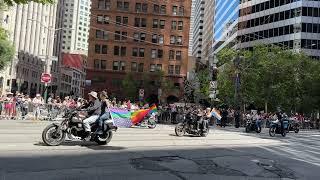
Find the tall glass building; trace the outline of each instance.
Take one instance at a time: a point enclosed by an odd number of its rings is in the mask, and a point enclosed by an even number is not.
[[[212,46],[215,53],[216,52],[217,52],[227,45],[234,44],[236,43],[237,35],[238,24],[239,14],[239,9],[240,1],[238,0],[216,0],[214,9],[215,7],[214,32],[213,38],[214,42]]]
[[[274,44],[298,51],[303,51],[308,55],[319,60],[320,54],[320,0],[241,0],[241,4],[238,4],[239,0],[229,0],[225,1],[221,0],[216,0],[216,13],[214,26],[214,40],[216,41],[213,47],[215,52],[216,53],[227,45],[236,48],[245,48],[249,49],[258,44]]]

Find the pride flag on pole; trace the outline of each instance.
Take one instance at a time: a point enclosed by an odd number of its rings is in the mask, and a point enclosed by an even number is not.
[[[127,128],[139,123],[144,119],[146,115],[148,115],[151,110],[152,109],[143,109],[133,112],[128,111],[127,109],[117,108],[110,108],[109,110],[111,115],[112,121],[113,119],[113,124],[118,127],[123,127]]]

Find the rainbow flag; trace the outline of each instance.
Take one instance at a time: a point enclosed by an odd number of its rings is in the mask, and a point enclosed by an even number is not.
[[[150,109],[143,109],[133,112],[128,111],[127,109],[117,108],[109,108],[110,113],[113,121],[113,124],[118,127],[125,127],[127,128],[139,123],[143,120],[145,116],[149,114]]]
[[[150,109],[142,109],[131,113],[131,121],[133,125],[140,123],[144,118],[150,111]]]
[[[154,105],[150,107],[150,114],[153,114],[151,113],[157,112],[157,108],[155,104]]]
[[[216,119],[221,120],[222,117],[221,116],[219,112],[220,111],[218,111],[214,108],[211,113],[212,113],[212,117],[213,115]]]

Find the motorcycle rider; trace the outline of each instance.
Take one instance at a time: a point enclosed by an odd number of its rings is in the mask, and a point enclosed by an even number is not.
[[[88,94],[89,96],[89,101],[87,105],[82,108],[85,108],[87,110],[88,116],[89,117],[84,120],[83,119],[83,124],[85,131],[86,135],[84,139],[86,139],[84,140],[90,139],[91,132],[91,128],[90,124],[94,123],[99,117],[101,113],[101,102],[99,101],[97,92],[93,91]]]
[[[97,121],[99,127],[97,131],[97,134],[101,134],[103,133],[102,130],[104,121],[107,120],[111,119],[111,114],[110,116],[109,108],[111,104],[111,103],[108,98],[107,92],[106,91],[102,91],[100,94],[101,104],[101,114]]]

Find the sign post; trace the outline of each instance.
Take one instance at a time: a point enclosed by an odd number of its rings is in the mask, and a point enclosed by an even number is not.
[[[48,84],[51,83],[51,78],[52,80],[51,74],[47,73],[42,73],[41,78],[41,82],[45,84],[44,100],[46,103],[47,99],[47,94]]]

